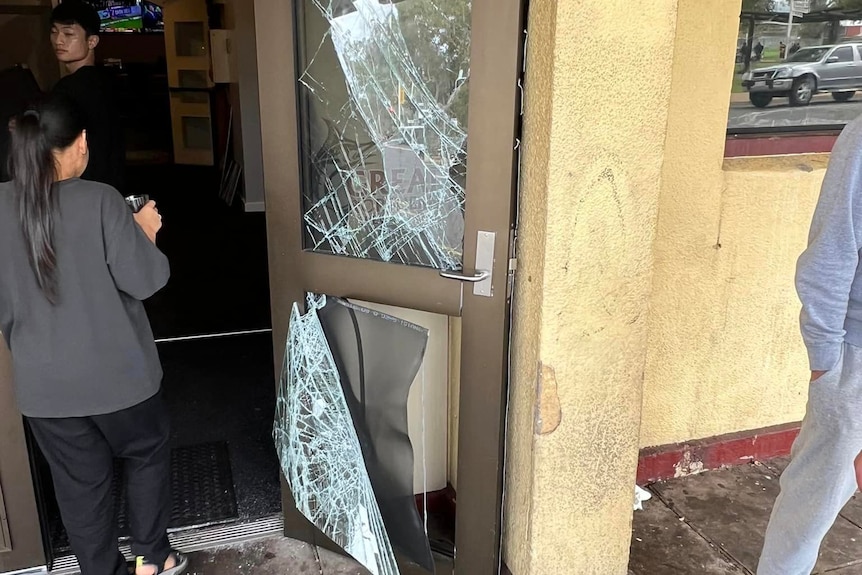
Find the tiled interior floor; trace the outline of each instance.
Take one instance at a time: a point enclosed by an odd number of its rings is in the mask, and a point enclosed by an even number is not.
[[[696,574],[701,575],[754,574],[763,541],[763,536],[773,504],[779,490],[778,479],[789,460],[783,458],[764,462],[759,462],[659,483],[649,486],[654,498],[644,503],[644,510],[635,512],[629,569],[632,575]],[[814,573],[828,573],[838,575],[862,575],[862,497],[858,493],[846,507],[825,539]]]
[[[163,387],[165,400],[171,414],[172,430],[172,447],[186,446],[219,441],[227,443],[238,506],[239,517],[244,520],[263,517],[281,511],[281,495],[278,460],[272,439],[272,430],[275,406],[274,369],[271,333],[263,333],[205,340],[165,343],[158,346],[165,373]]]

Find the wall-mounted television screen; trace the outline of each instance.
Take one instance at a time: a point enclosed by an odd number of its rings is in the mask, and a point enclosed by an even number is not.
[[[98,12],[101,22],[101,28],[103,32],[133,32],[142,30],[143,24],[141,0],[84,0],[89,4],[93,6]]]
[[[163,18],[162,7],[156,4],[144,0],[142,7],[143,31],[160,32],[164,31],[164,22]]]
[[[164,32],[164,24],[162,7],[154,3],[144,0],[82,0],[97,9],[101,22],[101,32]]]

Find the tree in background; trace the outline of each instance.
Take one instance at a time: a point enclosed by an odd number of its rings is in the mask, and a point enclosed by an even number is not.
[[[405,57],[410,57],[425,83],[436,99],[459,123],[462,129],[466,129],[471,37],[471,0],[405,0],[397,4],[400,27],[410,53]]]
[[[831,44],[838,41],[841,33],[840,19],[824,22],[814,22],[800,23],[794,30],[796,36],[805,39],[806,44],[821,43]],[[768,14],[772,13],[785,15],[789,4],[789,0],[742,0],[742,12],[752,14]],[[811,0],[811,13],[838,10],[859,10],[861,15],[850,19],[862,18],[862,0]],[[740,21],[740,34],[746,37],[748,41],[748,49],[742,54],[743,70],[748,72],[751,62],[750,49],[756,38],[754,18],[743,17]]]
[[[763,13],[772,12],[775,4],[774,0],[743,0],[742,5],[742,12],[748,12]]]

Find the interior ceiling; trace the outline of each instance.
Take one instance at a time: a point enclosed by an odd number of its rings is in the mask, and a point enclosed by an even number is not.
[[[44,7],[51,8],[53,5],[51,0],[0,0],[0,6],[4,7],[4,9],[10,9],[15,7],[19,7],[32,9],[34,7]]]

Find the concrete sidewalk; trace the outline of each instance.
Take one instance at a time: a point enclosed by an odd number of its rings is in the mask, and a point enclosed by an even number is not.
[[[370,575],[369,571],[350,558],[293,539],[274,537],[242,544],[217,548],[190,554],[190,564],[186,575]],[[450,559],[435,555],[437,563],[437,575],[451,575],[452,567]]]
[[[224,547],[190,554],[189,575],[368,575],[368,571],[352,560],[296,540],[278,537],[234,546]]]
[[[778,479],[789,460],[783,458],[764,462],[758,462],[654,484],[648,487],[654,496],[634,516],[629,575],[754,575],[768,518],[779,488]],[[192,554],[189,575],[367,575],[367,571],[352,560],[294,540],[279,537],[236,546],[220,548]],[[862,495],[857,494],[844,510],[824,542],[815,572],[839,575],[862,575]]]
[[[763,463],[759,462],[655,484],[648,487],[654,498],[644,503],[644,511],[635,511],[629,570],[633,575],[696,574],[703,575],[754,574],[771,508],[779,490],[778,478],[789,461],[785,458]],[[828,573],[838,575],[862,575],[862,497],[858,493],[844,510],[825,539],[815,573]]]

